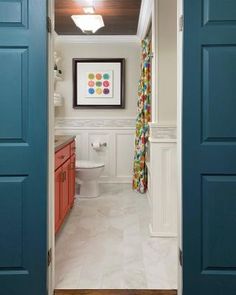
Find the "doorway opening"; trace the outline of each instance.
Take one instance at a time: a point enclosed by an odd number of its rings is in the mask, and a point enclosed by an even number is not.
[[[100,193],[98,198],[84,198],[81,194],[81,183],[76,185],[75,198],[64,210],[64,215],[56,228],[56,237],[52,244],[55,251],[54,264],[54,279],[53,286],[61,295],[64,289],[117,289],[168,290],[177,289],[178,250],[177,227],[177,162],[176,109],[177,98],[176,59],[177,50],[176,27],[177,3],[161,1],[142,1],[141,7],[149,4],[149,23],[141,25],[145,30],[138,35],[118,36],[77,36],[54,34],[54,79],[55,124],[56,146],[63,140],[60,136],[64,136],[63,148],[68,148],[68,153],[65,157],[66,161],[55,162],[55,178],[65,184],[65,179],[76,178],[70,171],[80,160],[106,164],[99,180]],[[73,89],[72,62],[73,58],[124,58],[126,62],[125,83],[126,109],[74,109],[72,103]],[[139,194],[132,190],[133,165],[136,115],[137,117],[138,82],[140,78],[141,50],[141,41],[144,37],[151,39],[152,49],[152,96],[151,100],[152,116],[150,126],[147,167],[148,173],[148,188],[145,194]],[[55,16],[56,25],[61,16],[56,12],[60,1],[56,1]],[[62,187],[55,185],[56,195]],[[55,197],[53,208],[55,212],[57,202]],[[172,83],[172,91],[168,91],[170,88],[167,82]],[[147,12],[143,11],[143,18],[147,17]],[[53,219],[61,218],[53,213]],[[63,24],[60,25],[58,30],[63,30]],[[54,219],[52,223],[54,237]],[[140,15],[139,24],[143,21]],[[167,141],[165,136],[170,136]],[[61,145],[57,152],[61,150]]]

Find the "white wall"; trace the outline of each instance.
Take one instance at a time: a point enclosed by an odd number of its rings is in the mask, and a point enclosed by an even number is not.
[[[157,111],[158,113],[157,118],[158,122],[163,123],[168,122],[172,123],[176,123],[177,117],[177,38],[176,34],[177,20],[177,0],[158,0],[157,13],[158,22],[157,37],[158,48],[157,59],[157,66],[158,70],[157,77],[158,82],[157,89],[157,104],[158,102]]]
[[[64,79],[64,81],[57,83],[57,92],[61,93],[65,99],[64,106],[56,109],[56,116],[59,117],[97,117],[136,117],[136,111],[138,83],[140,73],[140,49],[141,47],[139,43],[129,43],[85,44],[74,43],[66,41],[56,42],[56,49],[62,57],[62,68]],[[83,110],[73,109],[72,104],[72,58],[126,58],[126,93],[125,97],[126,101],[126,109],[102,110],[91,109]]]

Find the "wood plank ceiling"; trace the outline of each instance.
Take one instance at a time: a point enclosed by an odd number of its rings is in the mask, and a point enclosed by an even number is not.
[[[95,14],[99,14],[103,16],[105,27],[97,31],[95,35],[136,35],[137,31],[140,10],[141,4],[141,0],[74,0],[55,0],[55,29],[58,35],[83,35],[82,31],[78,28],[75,25],[71,18],[71,15],[84,14],[83,7],[93,6],[95,9]]]

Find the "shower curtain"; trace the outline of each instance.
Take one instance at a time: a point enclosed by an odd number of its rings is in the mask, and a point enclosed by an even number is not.
[[[142,56],[141,73],[141,77],[139,83],[138,91],[138,95],[136,127],[135,150],[134,162],[133,185],[134,190],[140,193],[145,193],[147,188],[147,176],[146,157],[148,140],[149,132],[149,123],[151,119],[151,56],[151,41],[148,39],[144,39],[142,42]]]

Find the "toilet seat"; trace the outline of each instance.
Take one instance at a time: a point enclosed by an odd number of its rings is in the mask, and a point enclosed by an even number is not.
[[[92,161],[85,161],[79,160],[81,161],[76,161],[76,169],[91,169],[104,167],[105,165],[106,164]]]

